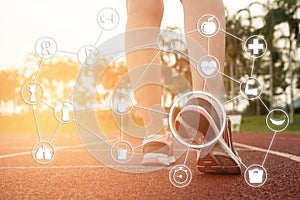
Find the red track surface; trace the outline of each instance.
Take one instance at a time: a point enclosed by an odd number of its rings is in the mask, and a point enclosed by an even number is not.
[[[198,173],[195,166],[195,152],[190,153],[187,164],[191,169],[193,173],[193,178],[191,183],[186,187],[181,189],[173,186],[169,181],[168,177],[169,167],[163,170],[145,174],[133,174],[116,171],[102,165],[90,156],[88,152],[83,147],[69,148],[57,151],[54,159],[51,164],[43,165],[38,164],[32,159],[31,154],[17,155],[3,158],[3,155],[24,152],[30,152],[33,145],[36,141],[36,135],[32,134],[0,134],[0,199],[300,199],[300,162],[294,161],[285,157],[269,154],[265,163],[265,167],[268,173],[268,180],[261,188],[252,188],[246,184],[242,175],[238,176],[218,175],[207,175]],[[300,134],[277,134],[271,150],[287,153],[300,156]],[[267,149],[273,134],[235,134],[234,137],[235,142],[246,144],[262,148]],[[239,148],[239,153],[244,163],[248,166],[252,164],[261,164],[265,156],[264,152],[253,151],[245,148]],[[71,146],[81,144],[76,134],[65,135],[57,135],[54,143],[55,147],[64,146]]]

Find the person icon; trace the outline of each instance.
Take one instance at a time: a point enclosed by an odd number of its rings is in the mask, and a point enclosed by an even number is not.
[[[51,58],[56,52],[57,50],[57,44],[54,39],[53,39],[49,37],[44,37],[37,40],[35,47],[36,54],[41,58],[47,59]]]
[[[52,54],[50,52],[51,48],[51,44],[50,41],[46,40],[43,40],[41,43],[42,50],[41,53],[44,57],[45,56]]]

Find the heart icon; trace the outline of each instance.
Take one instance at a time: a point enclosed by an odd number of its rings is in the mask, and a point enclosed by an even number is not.
[[[213,75],[217,68],[217,64],[216,61],[213,60],[209,61],[204,61],[206,60],[202,61],[200,65],[201,69],[201,70],[205,75],[209,76]]]

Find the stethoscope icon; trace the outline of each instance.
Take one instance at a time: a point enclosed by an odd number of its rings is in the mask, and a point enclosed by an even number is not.
[[[44,40],[44,42],[43,40],[41,44],[42,50],[42,55],[50,55],[50,52],[51,44],[48,40]]]

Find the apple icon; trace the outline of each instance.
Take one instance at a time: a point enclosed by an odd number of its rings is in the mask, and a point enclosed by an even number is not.
[[[204,21],[201,25],[201,30],[203,34],[207,35],[211,35],[215,33],[217,29],[216,23],[214,21],[213,23],[214,17],[209,17],[205,23]]]

